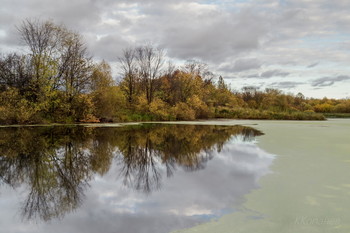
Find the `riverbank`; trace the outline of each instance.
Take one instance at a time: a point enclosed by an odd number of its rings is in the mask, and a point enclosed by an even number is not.
[[[350,118],[350,113],[324,113],[323,115],[327,118]]]
[[[308,121],[312,120],[323,121],[327,119],[323,114],[310,112],[301,112],[297,111],[293,112],[277,112],[261,110],[239,108],[234,110],[228,111],[224,111],[216,114],[215,117],[207,119],[181,119],[184,120],[194,121],[217,120],[225,119],[236,120],[293,120]],[[76,122],[72,121],[52,122],[48,121],[28,122],[23,122],[19,123],[13,122],[2,122],[0,126],[21,126],[25,125],[32,126],[41,126],[64,125],[74,125],[81,124],[79,125],[92,124],[118,124],[138,122],[152,122],[165,121],[163,122],[177,121],[181,122],[182,121],[170,116],[166,119],[161,119],[155,115],[149,114],[130,114],[113,119],[105,120],[97,120],[95,119],[91,121],[88,120],[84,121],[78,121]]]

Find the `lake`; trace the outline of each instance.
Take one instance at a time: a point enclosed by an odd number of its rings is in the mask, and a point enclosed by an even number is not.
[[[1,232],[173,232],[349,232],[350,160],[350,120],[332,120],[324,122],[268,121],[229,121],[177,122],[173,124],[116,124],[73,126],[0,127],[0,218]]]

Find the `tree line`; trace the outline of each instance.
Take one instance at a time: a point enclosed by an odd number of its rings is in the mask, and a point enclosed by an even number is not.
[[[113,79],[110,65],[104,61],[97,63],[88,53],[88,49],[81,35],[65,27],[49,21],[25,20],[18,28],[19,35],[25,46],[25,53],[17,53],[3,54],[0,59],[0,124],[9,124],[95,122],[162,120],[189,120],[209,118],[283,119],[324,119],[323,115],[317,113],[350,113],[350,99],[339,100],[329,99],[308,99],[301,94],[295,95],[287,94],[275,89],[260,90],[253,87],[246,87],[239,91],[232,90],[230,86],[225,83],[222,77],[216,78],[206,64],[194,60],[188,61],[181,66],[175,66],[171,61],[167,61],[165,51],[150,45],[139,46],[125,49],[119,60],[119,68],[122,72],[122,78],[118,82]]]

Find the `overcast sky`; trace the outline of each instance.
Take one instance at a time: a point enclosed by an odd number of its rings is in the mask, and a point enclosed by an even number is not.
[[[150,43],[165,48],[169,57],[179,62],[191,59],[197,59],[207,63],[215,74],[222,75],[232,88],[238,89],[246,85],[253,85],[262,88],[271,87],[294,93],[302,92],[309,97],[330,97],[341,98],[350,97],[350,0],[225,0],[139,0],[0,0],[0,52],[5,53],[20,49],[20,41],[15,26],[20,24],[23,19],[29,18],[50,19],[82,34],[87,42],[91,54],[97,59],[106,59],[114,68],[123,48],[141,44]]]

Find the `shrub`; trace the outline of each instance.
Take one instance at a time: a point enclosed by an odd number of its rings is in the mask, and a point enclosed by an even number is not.
[[[186,103],[182,102],[180,102],[176,104],[174,108],[173,106],[174,117],[175,116],[177,120],[194,120],[195,118],[195,111],[189,107]]]
[[[210,114],[210,112],[208,106],[196,95],[194,95],[188,99],[187,102],[188,106],[194,110],[195,112],[195,118],[207,118]]]
[[[12,88],[0,93],[0,123],[5,124],[15,124],[36,123],[40,122],[37,112],[38,109],[30,102],[20,95],[16,88]]]
[[[154,115],[156,119],[161,120],[169,120],[170,115],[169,108],[169,107],[165,102],[158,98],[155,98],[150,105],[149,108],[150,113]]]

